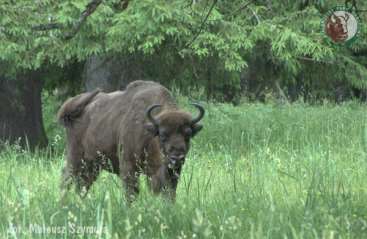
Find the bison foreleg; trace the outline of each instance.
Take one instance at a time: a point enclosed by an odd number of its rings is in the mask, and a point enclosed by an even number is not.
[[[164,186],[162,191],[164,196],[164,197],[173,202],[175,202],[176,198],[176,189],[177,183],[176,186],[169,185],[169,186],[165,187]]]
[[[155,195],[156,194],[160,194],[160,193],[165,197],[171,201],[174,202],[176,197],[176,191],[178,180],[179,175],[172,175],[167,166],[163,165],[161,167],[156,174],[150,177],[149,176],[149,180],[148,184]]]
[[[138,181],[139,177],[139,172],[137,168],[137,166],[132,163],[128,162],[125,161],[125,162],[121,164],[120,174],[125,187],[126,193],[126,198],[128,203],[130,203],[135,200],[139,192],[139,185]]]
[[[67,164],[62,171],[62,177],[60,186],[61,192],[61,199],[63,200],[70,188],[73,183],[75,184],[75,188],[77,193],[83,198],[86,196],[91,186],[97,178],[100,172],[100,168],[93,161],[88,163],[81,159],[81,163],[74,162],[73,166],[71,163]]]
[[[60,199],[61,202],[64,202],[68,191],[69,191],[71,186],[73,182],[72,176],[71,176],[70,172],[69,172],[67,167],[64,167],[62,170],[61,182],[60,186],[60,190],[61,194]]]
[[[79,174],[74,176],[76,176],[76,189],[79,195],[83,198],[86,196],[89,190],[92,185],[96,180],[98,177],[101,170],[100,166],[94,161],[87,161],[89,162],[84,162]]]

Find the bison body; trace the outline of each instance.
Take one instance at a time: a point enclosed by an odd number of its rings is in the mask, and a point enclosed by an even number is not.
[[[200,131],[202,127],[198,122],[205,115],[202,106],[195,105],[200,111],[199,116],[193,119],[191,114],[179,110],[174,99],[166,88],[155,82],[143,81],[136,81],[129,84],[125,91],[118,91],[110,93],[104,93],[97,90],[93,92],[85,93],[72,98],[65,102],[59,111],[58,118],[59,122],[63,124],[66,129],[67,139],[67,154],[66,165],[63,171],[62,188],[67,190],[74,181],[78,190],[85,194],[96,179],[101,170],[107,170],[120,176],[125,186],[129,202],[138,194],[138,178],[141,173],[147,174],[149,186],[156,193],[163,192],[174,200],[178,180],[189,146],[190,138]]]

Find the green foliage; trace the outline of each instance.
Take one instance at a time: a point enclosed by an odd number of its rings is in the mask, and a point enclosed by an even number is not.
[[[203,123],[205,128],[195,137],[178,186],[177,203],[173,205],[153,196],[145,186],[145,178],[141,180],[141,193],[137,201],[129,208],[125,203],[121,181],[117,176],[105,173],[101,175],[86,198],[81,199],[72,191],[63,203],[59,201],[60,195],[58,188],[63,160],[62,153],[51,154],[47,151],[32,154],[15,145],[7,147],[0,151],[0,237],[43,238],[240,238],[366,238],[367,207],[366,202],[366,153],[362,148],[361,138],[365,123],[365,107],[353,102],[338,106],[327,104],[312,107],[299,103],[291,107],[256,104],[246,104],[236,107],[226,104],[206,104],[207,113]],[[68,234],[47,233],[41,234],[31,233],[35,226],[68,228]],[[92,227],[92,231],[78,234],[72,229],[77,227],[81,229]],[[187,98],[179,97],[180,104],[190,109]],[[103,228],[102,234],[95,233],[98,228]],[[10,229],[19,229],[18,234]]]
[[[38,68],[46,64],[63,66],[75,61],[81,62],[93,55],[134,55],[153,67],[147,66],[149,75],[163,82],[182,81],[180,85],[187,87],[191,85],[205,86],[209,97],[213,95],[212,88],[219,88],[223,93],[228,85],[237,94],[240,89],[240,72],[247,72],[249,56],[265,55],[266,62],[271,62],[271,78],[268,72],[258,72],[259,78],[265,79],[270,86],[277,81],[284,87],[300,78],[304,78],[309,86],[319,80],[327,82],[341,81],[360,89],[367,88],[366,56],[356,57],[355,53],[367,51],[367,24],[360,24],[360,36],[353,46],[336,45],[327,40],[320,27],[320,23],[326,11],[336,5],[343,5],[344,1],[325,1],[321,0],[311,1],[298,0],[258,1],[243,8],[244,3],[240,1],[217,1],[205,22],[206,16],[213,2],[208,0],[198,1],[190,5],[191,1],[176,1],[153,0],[131,1],[127,9],[122,11],[116,6],[117,0],[104,1],[87,20],[75,37],[66,41],[63,36],[70,31],[89,1],[60,1],[52,0],[35,2],[31,1],[14,1],[2,0],[0,10],[2,17],[0,21],[0,60],[9,63],[16,68]],[[33,29],[38,25],[56,23],[62,28],[46,31],[37,31]],[[365,12],[359,12],[362,23],[367,21]],[[359,9],[367,9],[366,2],[358,2]],[[303,74],[319,68],[315,74]],[[226,84],[226,87],[213,87]],[[327,75],[323,68],[329,69]]]

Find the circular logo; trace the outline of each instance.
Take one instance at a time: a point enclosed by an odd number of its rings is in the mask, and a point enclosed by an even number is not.
[[[328,12],[325,17],[322,24],[323,30],[326,35],[335,43],[348,43],[355,39],[359,32],[359,20],[358,16],[349,11],[342,7],[336,7]]]

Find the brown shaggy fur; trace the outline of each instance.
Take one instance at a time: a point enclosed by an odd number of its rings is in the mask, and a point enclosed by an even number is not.
[[[191,114],[179,110],[169,91],[158,83],[146,81],[136,81],[129,84],[125,91],[118,91],[106,94],[98,90],[93,92],[81,94],[66,101],[58,112],[58,120],[66,127],[67,141],[67,156],[66,165],[63,171],[62,188],[67,190],[73,181],[79,191],[86,193],[103,169],[119,175],[124,183],[129,202],[138,194],[138,177],[142,172],[148,176],[148,182],[153,192],[158,193],[162,192],[170,198],[175,200],[176,187],[184,160],[189,148],[189,140],[203,127],[199,124],[192,122]],[[162,105],[153,110],[153,115],[155,122],[151,122],[146,115],[147,108],[154,104]]]

